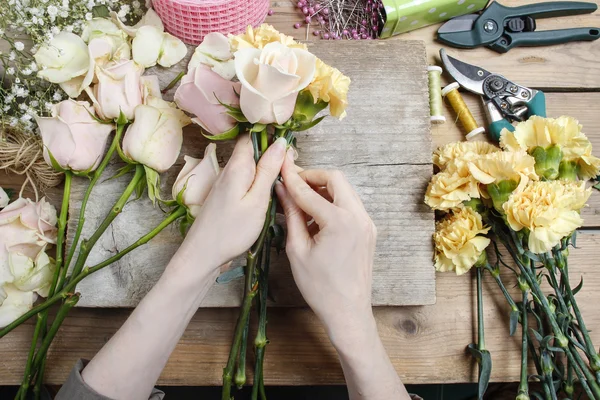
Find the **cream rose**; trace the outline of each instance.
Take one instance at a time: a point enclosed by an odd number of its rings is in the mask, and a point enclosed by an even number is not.
[[[95,169],[99,164],[104,153],[108,138],[113,128],[113,124],[101,124],[93,117],[94,112],[89,103],[67,100],[53,106],[52,117],[37,117],[36,120],[38,124],[44,146],[44,158],[49,165],[53,166],[50,154],[61,168],[77,171],[86,171]]]
[[[204,157],[202,160],[187,156],[183,157],[186,163],[178,175],[172,189],[172,195],[174,199],[181,200],[183,204],[189,209],[190,213],[193,217],[197,217],[204,202],[208,196],[220,172],[220,168],[216,156],[216,144],[210,143],[205,150]]]
[[[0,292],[4,292],[4,301],[0,301],[0,324],[0,328],[4,328],[32,308],[33,304],[37,298],[36,294],[30,291],[28,292],[24,292],[19,290],[11,284],[7,284],[0,288]],[[0,295],[0,300],[3,298]]]
[[[135,26],[128,26],[123,23],[119,18],[116,12],[112,11],[110,13],[111,18],[114,23],[123,31],[131,37],[135,37],[138,29],[143,26],[148,25],[153,26],[157,28],[161,31],[164,31],[164,26],[160,18],[156,12],[152,8],[148,8],[146,13]]]
[[[560,243],[561,239],[569,235],[583,224],[579,211],[585,204],[591,194],[591,189],[585,189],[585,181],[579,184],[569,183],[564,183],[560,181],[543,181],[539,182],[531,182],[520,192],[512,194],[503,206],[509,226],[515,231],[527,229],[529,233],[528,244],[529,250],[535,253],[543,253],[547,252]]]
[[[158,64],[164,67],[170,67],[183,59],[187,53],[187,47],[181,40],[165,32],[155,26],[149,25],[145,25],[138,29],[132,42],[132,55],[134,60],[139,64],[146,68],[151,67]]]
[[[501,151],[502,150],[498,147],[483,141],[468,141],[464,142],[458,142],[450,143],[436,150],[433,154],[433,162],[440,170],[444,170],[451,161],[459,159],[469,161],[471,161],[479,157],[479,156]]]
[[[129,60],[111,66],[107,68],[96,66],[96,75],[99,82],[93,87],[93,91],[88,90],[87,92],[93,102],[97,113],[103,119],[109,119],[113,120],[118,118],[121,111],[129,120],[133,119],[135,108],[142,103],[142,95],[141,76],[144,70],[137,64],[133,61]]]
[[[480,196],[478,181],[472,176],[466,162],[459,159],[448,164],[447,169],[433,176],[425,194],[425,203],[433,209],[446,211],[450,209],[458,207],[464,202]]]
[[[455,271],[457,275],[462,275],[469,271],[477,262],[491,241],[483,235],[487,234],[490,228],[483,226],[482,217],[468,206],[454,211],[436,224],[436,231],[434,235],[434,240],[436,249],[435,258],[435,269],[440,272]]]
[[[231,80],[235,75],[235,69],[233,57],[228,39],[223,34],[216,32],[212,32],[205,36],[203,41],[195,50],[193,55],[188,64],[188,72],[202,64],[206,65],[226,80]]]
[[[72,33],[66,32],[61,32],[52,39],[49,43],[42,46],[34,55],[35,61],[41,68],[37,73],[38,76],[51,82],[60,84],[61,88],[71,97],[77,97],[83,90],[89,86],[93,79],[94,75],[94,58],[82,38]]]
[[[190,123],[189,118],[173,104],[156,98],[150,98],[146,105],[141,105],[135,108],[135,122],[128,127],[123,140],[123,151],[125,155],[134,161],[144,165],[158,172],[164,172],[170,168],[178,158],[183,140],[183,127]]]
[[[240,105],[242,112],[250,123],[258,123],[269,124],[274,123],[283,124],[291,117],[299,91],[307,87],[313,81],[316,65],[316,57],[307,51],[299,48],[290,48],[279,42],[266,44],[263,49],[248,48],[240,50],[235,53],[235,67],[237,77],[242,85],[240,96]]]

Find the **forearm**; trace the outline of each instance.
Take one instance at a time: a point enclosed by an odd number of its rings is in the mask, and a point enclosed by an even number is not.
[[[100,351],[83,371],[82,375],[85,382],[100,394],[116,399],[147,399],[170,355],[210,287],[215,281],[217,271],[198,264],[201,258],[182,247],[170,262],[163,275],[155,286],[141,302],[121,328]]]
[[[353,316],[342,321],[335,322],[335,326],[328,329],[332,342],[338,353],[343,370],[351,400],[364,399],[410,399],[408,394],[389,359],[378,333],[376,324],[371,311],[360,317]]]

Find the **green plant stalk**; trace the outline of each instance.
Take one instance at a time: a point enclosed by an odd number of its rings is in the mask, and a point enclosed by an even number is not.
[[[85,221],[85,213],[87,204],[94,187],[100,178],[103,172],[110,161],[119,144],[125,125],[118,124],[116,130],[115,135],[108,150],[100,164],[93,173],[92,178],[83,197],[79,213],[78,222],[73,241],[69,250],[65,264],[64,262],[65,267],[60,276],[58,287],[60,289],[65,283],[67,273],[79,241]]]
[[[264,256],[264,261],[263,268],[259,276],[259,297],[258,301],[259,307],[259,312],[258,331],[255,340],[255,371],[251,399],[258,400],[258,393],[261,385],[264,385],[263,374],[263,367],[265,350],[268,340],[266,335],[267,313],[268,282],[268,278],[270,267],[271,235],[267,234],[263,250]],[[274,198],[271,208],[271,220],[273,220],[273,215],[276,208],[276,202]]]
[[[126,255],[137,248],[145,244],[153,238],[169,225],[181,217],[186,216],[186,208],[180,207],[173,212],[151,231],[117,254],[98,264],[92,267],[84,268],[80,274],[71,281],[62,289],[53,296],[48,298],[42,303],[27,312],[0,331],[0,339],[21,324],[36,314],[42,312],[61,300],[68,298],[78,283],[88,276],[119,260]]]
[[[94,246],[112,222],[122,211],[125,205],[131,196],[135,191],[138,184],[144,177],[145,171],[143,165],[137,164],[133,178],[128,185],[121,196],[113,206],[111,210],[91,237],[83,240],[80,246],[80,251],[73,269],[69,282],[76,278],[80,274],[89,255]]]
[[[47,363],[47,359],[45,356],[44,359],[43,359],[36,378],[35,385],[33,390],[34,396],[34,400],[39,400],[41,396],[41,390],[42,388],[45,371],[46,361]]]
[[[48,297],[52,297],[56,290],[58,281],[61,274],[61,270],[68,268],[63,263],[64,243],[67,221],[72,179],[73,175],[72,171],[65,171],[65,175],[63,195],[60,214],[58,220],[58,225],[56,249],[55,269],[49,291]],[[27,360],[22,384],[21,399],[25,399],[29,389],[29,381],[26,377],[30,376],[33,359],[37,346],[39,337],[43,338],[46,333],[41,330],[46,326],[48,314],[48,311],[44,311],[43,313],[39,314],[37,320],[31,345]]]
[[[41,365],[52,342],[61,325],[71,308],[77,304],[80,296],[78,293],[73,295],[70,295],[59,309],[54,320],[42,342],[38,351],[35,356],[32,364],[35,371]],[[28,384],[34,376],[31,372],[25,378],[23,382]],[[26,395],[27,389],[24,390]]]
[[[527,332],[528,328],[528,313],[527,309],[528,297],[528,291],[524,290],[522,293],[521,318],[522,336],[521,361],[521,367],[520,382],[518,392],[519,395],[523,394],[523,395],[529,396],[528,389],[528,336]]]
[[[580,311],[571,287],[568,274],[568,259],[564,258],[564,267],[561,271],[566,292],[570,303],[578,323],[580,331],[582,333],[587,351],[587,355],[590,361],[590,366],[594,372],[600,371],[600,358],[596,352],[588,331]]]
[[[584,374],[580,368],[580,365],[576,361],[574,356],[574,352],[572,352],[567,349],[566,353],[568,361],[574,368],[574,370],[583,388],[587,395],[590,400],[596,400],[600,399],[600,397],[596,396],[593,394],[589,385],[589,381],[585,378]]]
[[[592,390],[595,392],[594,387],[594,382],[598,386],[595,380],[594,376],[591,372],[588,365],[582,358],[575,347],[570,343],[568,350],[572,355],[575,362],[575,367],[579,367],[589,385],[590,385]],[[596,395],[597,399],[599,397]]]
[[[477,301],[478,323],[478,339],[477,348],[480,350],[486,350],[485,346],[484,323],[483,307],[482,288],[482,274],[483,272],[481,267],[477,267]]]
[[[186,74],[185,71],[181,71],[161,92],[163,94],[174,87],[185,75]]]
[[[487,263],[486,263],[484,267],[492,276],[496,282],[507,301],[509,305],[513,311],[519,311],[519,307],[516,304],[514,300],[506,288],[498,272]]]

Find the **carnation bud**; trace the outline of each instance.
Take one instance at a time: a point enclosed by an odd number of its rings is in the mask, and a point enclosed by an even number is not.
[[[299,93],[297,98],[292,118],[295,121],[301,124],[308,123],[312,121],[318,113],[327,107],[328,103],[323,101],[318,101],[315,103],[313,95],[311,94],[309,90],[304,90]]]
[[[503,180],[496,183],[488,184],[487,186],[487,190],[492,200],[495,209],[502,214],[504,214],[503,205],[508,199],[513,191],[517,188],[518,182],[511,180]]]
[[[531,154],[535,159],[535,169],[538,176],[547,180],[556,180],[559,176],[559,167],[563,157],[563,153],[559,146],[553,145],[545,149],[541,147],[536,147],[532,149]]]
[[[578,181],[578,166],[576,162],[572,161],[562,161],[559,166],[559,174],[558,178],[562,180],[574,181]]]

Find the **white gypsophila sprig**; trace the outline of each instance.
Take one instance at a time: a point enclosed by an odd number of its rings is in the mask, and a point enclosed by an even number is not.
[[[141,2],[136,2],[137,6],[124,5],[122,2],[110,0],[5,0],[0,2],[0,61],[0,127],[4,124],[34,132],[35,126],[35,115],[47,116],[51,113],[52,105],[68,98],[60,87],[36,76],[39,69],[33,57],[38,48],[63,31],[81,34],[88,20],[93,17],[94,7],[105,6],[111,11],[118,12],[120,16],[131,24],[137,22],[145,10]]]

